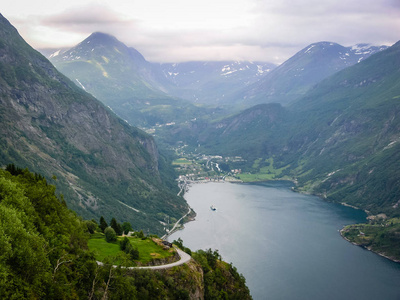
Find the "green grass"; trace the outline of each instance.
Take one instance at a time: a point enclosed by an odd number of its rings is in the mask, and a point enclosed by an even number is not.
[[[131,243],[133,246],[138,248],[140,257],[139,261],[144,264],[146,264],[155,258],[166,258],[173,255],[172,254],[171,252],[165,250],[150,239],[143,240],[139,238],[130,238]]]
[[[267,174],[258,173],[254,174],[240,174],[240,176],[237,176],[244,182],[249,182],[262,181],[271,180],[275,178],[275,175],[273,174]]]
[[[175,160],[171,163],[174,165],[190,164],[191,164],[193,163],[185,158],[181,158],[176,160]]]
[[[258,159],[256,159],[253,164],[252,167],[254,169],[258,168],[262,159],[260,158]]]
[[[161,259],[169,257],[173,255],[172,251],[168,251],[164,249],[149,238],[144,240],[140,238],[133,237],[129,237],[131,244],[139,250],[139,259],[135,262],[139,262],[143,265],[147,264],[154,259]],[[96,233],[91,236],[88,242],[89,249],[93,251],[98,261],[103,261],[107,257],[112,258],[116,258],[122,251],[120,250],[119,241],[122,240],[122,237],[118,237],[118,241],[113,243],[108,243],[106,242],[104,234],[100,233]],[[115,264],[119,264],[118,260]]]
[[[116,257],[120,251],[119,241],[112,243],[107,243],[105,239],[104,234],[97,233],[92,235],[88,242],[89,249],[92,250],[95,254],[97,260],[102,261],[107,257]]]
[[[274,162],[272,157],[264,160],[264,166],[260,167],[262,160],[261,158],[255,160],[253,165],[253,169],[258,168],[259,168],[259,171],[250,173],[246,173],[240,174],[239,178],[244,182],[250,182],[261,181],[272,180],[281,175],[282,171],[291,166],[289,165],[288,165],[284,167],[276,169],[274,167]]]

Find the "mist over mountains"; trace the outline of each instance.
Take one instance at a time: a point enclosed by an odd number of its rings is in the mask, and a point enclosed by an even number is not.
[[[112,36],[98,32],[93,34],[76,46],[70,49],[58,50],[50,54],[46,52],[48,57],[56,66],[70,77],[75,76],[76,83],[93,91],[96,97],[108,99],[113,97],[107,94],[112,90],[119,87],[118,93],[120,98],[132,97],[131,93],[135,87],[135,98],[155,96],[151,93],[161,94],[165,93],[171,96],[181,98],[193,103],[212,105],[237,105],[248,107],[255,104],[276,102],[285,105],[300,97],[315,84],[338,71],[360,62],[371,55],[387,48],[387,46],[377,46],[362,44],[346,47],[330,42],[319,42],[310,45],[301,50],[288,60],[279,66],[265,62],[235,61],[205,61],[177,63],[150,63],[136,50],[125,45]],[[84,62],[92,64],[92,68],[97,68],[98,74],[109,79],[109,89],[99,94],[97,84],[92,84],[95,72],[90,75],[81,69]],[[100,82],[105,79],[100,77],[95,79]],[[121,89],[127,93],[121,93]]]

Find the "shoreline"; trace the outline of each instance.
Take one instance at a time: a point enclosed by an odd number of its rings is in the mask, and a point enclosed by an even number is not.
[[[374,250],[370,248],[352,241],[345,237],[342,233],[343,233],[346,226],[345,226],[339,231],[342,238],[353,245],[360,247],[368,251],[370,251],[375,254],[385,258],[391,261],[396,263],[400,263],[400,260],[394,258],[386,255],[385,254]]]

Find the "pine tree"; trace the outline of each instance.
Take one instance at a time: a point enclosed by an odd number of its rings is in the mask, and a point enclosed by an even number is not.
[[[104,233],[104,231],[108,226],[108,225],[103,216],[101,216],[100,219],[100,224],[99,226],[102,232]]]
[[[112,219],[110,223],[110,227],[112,227],[116,233],[118,235],[122,235],[123,232],[122,229],[121,225],[117,222],[115,218],[112,218]]]

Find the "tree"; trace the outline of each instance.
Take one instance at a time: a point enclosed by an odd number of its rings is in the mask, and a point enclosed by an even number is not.
[[[130,244],[130,242],[128,238],[126,236],[124,239],[120,241],[120,248],[122,251],[126,251],[124,250],[126,249],[128,244]]]
[[[137,235],[138,237],[143,239],[145,237],[143,232],[141,229],[141,231],[137,233]]]
[[[16,167],[9,167],[13,174],[0,168],[0,299],[59,299],[77,299],[84,298],[90,289],[96,263],[94,255],[87,250],[87,243],[86,224],[63,204],[63,198],[56,195],[54,186],[47,183],[43,176],[32,173],[27,169],[20,169]]]
[[[118,236],[122,235],[123,231],[121,225],[117,222],[115,218],[112,218],[111,223],[110,221],[110,225],[114,230]]]
[[[132,246],[129,239],[126,237],[121,241],[120,242],[120,249],[130,256],[132,260],[136,260],[139,259],[139,252],[137,248]]]
[[[106,240],[109,244],[111,242],[115,242],[117,240],[117,236],[115,231],[112,227],[108,227],[104,230],[105,238],[106,236]]]
[[[99,226],[102,232],[104,233],[105,229],[109,226],[108,225],[103,216],[101,216],[100,219],[100,224]]]
[[[93,234],[97,228],[98,227],[97,223],[96,223],[92,221],[87,221],[89,220],[83,222],[85,223],[90,234]]]
[[[128,234],[130,232],[128,231],[133,231],[131,224],[128,222],[124,222],[122,225],[122,227],[124,234]]]

